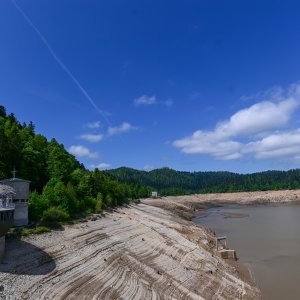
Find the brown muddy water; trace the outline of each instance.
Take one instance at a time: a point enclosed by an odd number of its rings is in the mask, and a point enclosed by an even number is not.
[[[260,205],[258,206],[244,206],[226,207],[207,209],[207,216],[194,218],[194,222],[203,224],[210,228],[219,236],[226,235],[229,248],[236,250],[239,261],[248,265],[254,274],[255,279],[263,294],[263,298],[267,300],[283,300],[300,299],[300,206],[288,205],[280,205],[276,206],[266,205]]]

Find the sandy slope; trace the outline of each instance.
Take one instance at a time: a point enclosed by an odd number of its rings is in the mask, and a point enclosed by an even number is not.
[[[204,229],[181,219],[164,210],[151,206],[141,204],[137,206],[119,209],[117,212],[107,213],[105,217],[71,226],[66,227],[64,231],[54,232],[25,238],[21,241],[8,240],[7,247],[6,263],[0,266],[0,298],[15,299],[204,299],[260,299],[260,292],[250,284],[241,280],[234,265],[229,265],[215,254],[212,249],[211,235]]]

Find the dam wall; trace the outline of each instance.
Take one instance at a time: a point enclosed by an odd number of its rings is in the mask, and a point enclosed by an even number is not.
[[[15,203],[14,221],[14,226],[24,226],[28,225],[28,202],[18,202],[20,203]]]

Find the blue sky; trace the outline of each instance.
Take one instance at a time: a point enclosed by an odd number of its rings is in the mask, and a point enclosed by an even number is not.
[[[263,1],[259,0],[213,1],[181,1],[131,0],[127,1],[65,0],[2,0],[0,6],[0,102],[22,122],[34,121],[37,132],[45,135],[48,139],[55,138],[88,167],[113,168],[124,166],[147,170],[166,166],[179,170],[195,171],[206,170],[225,170],[245,173],[273,169],[287,169],[300,167],[300,58],[300,34],[299,1]]]

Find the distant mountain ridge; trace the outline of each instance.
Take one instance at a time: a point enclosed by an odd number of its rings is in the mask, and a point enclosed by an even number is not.
[[[156,169],[148,172],[125,167],[121,167],[116,169],[105,171],[120,182],[145,185],[159,191],[163,195],[178,195],[196,193],[229,192],[254,191],[263,190],[297,189],[300,188],[300,169],[294,169],[287,171],[267,171],[248,174],[241,174],[223,171],[192,172],[178,171],[168,168]]]

